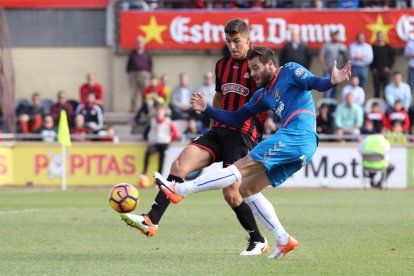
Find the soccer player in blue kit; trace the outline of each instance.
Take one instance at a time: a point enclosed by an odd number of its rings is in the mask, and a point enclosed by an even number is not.
[[[221,189],[238,181],[242,181],[239,189],[244,201],[251,207],[253,212],[257,211],[255,200],[260,191],[269,185],[276,187],[280,185],[310,161],[316,150],[318,142],[314,104],[310,90],[326,91],[338,84],[349,80],[351,73],[351,65],[349,61],[340,71],[336,66],[336,61],[333,67],[331,78],[318,78],[298,63],[288,63],[280,67],[276,67],[276,58],[273,50],[260,46],[254,46],[249,49],[247,58],[251,74],[260,90],[256,92],[249,102],[236,111],[226,111],[217,109],[207,105],[203,96],[195,92],[192,97],[192,103],[194,110],[202,112],[213,119],[235,127],[240,127],[246,119],[266,110],[271,110],[279,116],[281,121],[281,127],[277,132],[254,147],[248,155],[230,166],[201,176],[195,180],[182,183],[178,183],[166,181],[159,173],[155,173],[156,181],[166,196],[177,203],[185,197],[193,193],[216,189]],[[288,234],[277,217],[267,223],[272,223],[277,232],[275,250],[268,258],[275,259],[285,255],[296,247],[298,243],[293,237]],[[262,211],[267,208],[260,205]]]

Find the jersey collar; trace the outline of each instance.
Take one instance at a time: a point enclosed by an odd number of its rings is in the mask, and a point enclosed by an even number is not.
[[[276,81],[281,70],[283,66],[279,66],[281,67],[278,67],[275,73],[275,75],[273,79],[270,84],[267,85],[265,89],[266,92],[270,92]]]

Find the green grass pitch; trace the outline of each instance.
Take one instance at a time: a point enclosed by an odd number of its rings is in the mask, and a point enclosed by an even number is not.
[[[238,255],[246,245],[246,234],[239,225],[232,211],[225,203],[220,192],[209,192],[192,196],[178,205],[170,206],[155,237],[147,238],[123,223],[107,202],[108,191],[102,190],[38,191],[34,190],[0,190],[0,275],[206,275],[414,275],[414,190],[392,191],[290,190],[265,190],[265,194],[275,206],[280,219],[288,231],[299,240],[299,247],[279,261],[268,260],[265,256],[243,257]],[[155,195],[156,190],[141,190],[142,200],[137,212],[147,211]],[[268,231],[262,226],[262,233],[274,244]]]

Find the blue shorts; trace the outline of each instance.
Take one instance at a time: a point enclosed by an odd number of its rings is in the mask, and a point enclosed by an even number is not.
[[[249,152],[249,157],[263,164],[267,170],[266,174],[274,187],[278,186],[288,179],[292,175],[299,170],[309,162],[310,162],[316,150],[318,142],[318,138],[315,132],[307,130],[295,129],[290,129],[280,128],[275,134],[261,142]]]

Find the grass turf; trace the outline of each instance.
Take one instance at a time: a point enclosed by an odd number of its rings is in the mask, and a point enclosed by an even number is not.
[[[155,237],[147,238],[125,225],[107,203],[107,191],[98,190],[56,191],[34,191],[0,190],[0,275],[235,275],[413,275],[414,268],[414,191],[385,191],[303,190],[266,190],[265,194],[276,207],[279,217],[287,230],[299,240],[299,247],[281,260],[271,261],[264,256],[245,257],[237,256],[247,244],[243,237],[247,236],[239,225],[232,211],[223,200],[220,192],[209,192],[192,196],[176,206],[170,206]],[[144,190],[138,212],[147,211],[155,195],[156,190]],[[269,232],[261,226],[263,234],[274,244]]]

